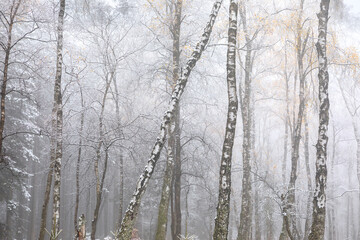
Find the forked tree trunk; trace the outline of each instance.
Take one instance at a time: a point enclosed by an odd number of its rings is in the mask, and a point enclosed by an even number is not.
[[[328,137],[327,137],[329,118],[329,110],[330,106],[328,92],[329,77],[326,51],[327,47],[327,28],[330,0],[321,0],[320,7],[320,13],[318,14],[319,24],[318,29],[319,33],[318,37],[318,41],[316,45],[317,49],[319,65],[319,72],[318,76],[319,80],[319,101],[320,105],[319,118],[318,141],[316,145],[316,169],[315,184],[316,184],[313,202],[313,216],[311,231],[309,235],[309,240],[319,240],[324,239],[326,207],[326,195],[327,171],[326,161],[327,159],[327,149]]]
[[[54,177],[53,202],[53,210],[51,239],[58,239],[60,232],[60,196],[61,174],[62,150],[62,144],[63,140],[62,138],[63,118],[61,85],[62,71],[62,67],[63,35],[64,20],[65,8],[65,0],[60,0],[60,6],[58,18],[58,23],[57,32],[58,36],[57,43],[57,60],[55,81],[54,96],[54,103],[57,109],[56,114],[56,154],[53,171]]]
[[[205,28],[201,38],[191,56],[182,71],[182,73],[177,82],[172,95],[168,110],[164,116],[160,128],[160,132],[151,152],[151,155],[146,166],[137,183],[136,188],[126,212],[119,232],[116,237],[117,239],[124,240],[130,239],[132,230],[135,223],[141,201],[141,198],[147,188],[148,182],[152,175],[157,162],[160,156],[161,151],[165,142],[167,130],[171,121],[174,117],[182,94],[186,86],[190,74],[197,62],[200,58],[209,40],[214,24],[222,3],[222,0],[216,0],[213,7],[210,17],[210,19]]]
[[[233,146],[235,138],[236,125],[238,106],[236,83],[236,54],[237,32],[237,23],[238,5],[236,0],[230,0],[229,15],[228,41],[227,60],[227,77],[228,99],[228,107],[227,120],[225,130],[225,137],[223,145],[222,154],[220,165],[219,182],[219,190],[217,210],[217,215],[215,219],[215,223],[213,239],[220,240],[226,240],[228,235],[229,217],[230,211],[231,179],[231,170]]]
[[[302,23],[303,14],[304,0],[300,0],[300,11],[297,22],[296,50],[297,63],[298,67],[299,81],[299,105],[297,117],[296,122],[294,116],[294,124],[292,136],[291,168],[291,170],[287,193],[285,196],[283,210],[283,225],[281,234],[279,239],[286,239],[286,236],[291,237],[289,238],[299,239],[300,235],[297,229],[296,224],[296,191],[295,191],[297,176],[297,172],[299,157],[299,151],[301,136],[301,132],[303,120],[305,105],[305,99],[304,95],[305,87],[305,81],[306,75],[304,71],[304,65],[303,61],[306,49],[309,36],[309,31],[304,39],[302,37],[303,33],[303,21]]]

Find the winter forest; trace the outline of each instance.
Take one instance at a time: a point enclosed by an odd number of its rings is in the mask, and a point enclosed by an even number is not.
[[[24,239],[31,240],[103,240],[274,240],[360,240],[360,0],[4,0],[0,0],[0,212],[0,240]]]

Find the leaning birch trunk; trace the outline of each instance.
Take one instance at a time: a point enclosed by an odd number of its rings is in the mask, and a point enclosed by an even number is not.
[[[167,159],[166,168],[163,180],[162,190],[158,213],[157,229],[155,239],[160,240],[166,240],[166,234],[168,218],[168,214],[170,195],[172,184],[173,171],[174,163],[174,132],[175,126],[173,120],[170,129],[169,127],[168,138]]]
[[[327,28],[330,0],[321,0],[320,7],[320,13],[317,15],[319,20],[318,31],[319,29],[318,41],[316,45],[317,49],[319,65],[319,72],[318,76],[319,80],[319,101],[320,105],[319,118],[318,141],[316,145],[316,151],[317,149],[315,185],[316,184],[313,202],[313,220],[309,236],[309,240],[319,240],[324,239],[325,227],[326,203],[326,195],[327,171],[326,161],[327,159],[327,149],[328,137],[327,137],[329,118],[329,110],[330,106],[328,92],[329,77],[326,51],[327,39]]]
[[[229,17],[228,40],[227,63],[227,76],[228,98],[228,109],[226,126],[225,131],[225,135],[220,166],[219,183],[219,190],[217,210],[217,215],[215,219],[215,223],[213,239],[220,240],[226,240],[228,235],[228,231],[230,208],[231,180],[231,172],[232,154],[235,135],[238,105],[236,83],[236,48],[237,26],[237,18],[238,6],[236,0],[230,0]]]
[[[252,79],[251,75],[252,71],[252,40],[250,37],[249,30],[247,24],[247,19],[245,2],[242,0],[239,10],[240,15],[242,22],[245,35],[246,45],[245,70],[244,96],[241,102],[241,107],[243,127],[243,166],[242,189],[241,197],[242,199],[241,203],[240,222],[237,239],[240,240],[251,240],[252,208],[252,190],[251,171],[252,141],[252,118],[251,110],[252,84]]]
[[[175,112],[176,114],[175,119],[172,120],[168,132],[168,138],[167,159],[166,168],[164,176],[161,197],[158,214],[157,228],[155,240],[165,240],[166,238],[169,205],[171,189],[173,184],[173,178],[177,187],[175,190],[175,198],[180,199],[181,185],[180,186],[181,171],[180,146],[175,143],[180,143],[179,130],[179,122],[180,105],[178,105]],[[182,0],[175,0],[175,11],[174,21],[171,29],[173,42],[172,59],[173,64],[172,77],[172,88],[175,86],[179,78],[180,52],[180,33],[181,27],[182,5]],[[178,237],[181,233],[181,214],[180,203],[177,210],[175,208],[174,215],[175,221],[172,221],[172,230],[173,228],[172,234]],[[174,170],[177,176],[173,176]]]
[[[54,96],[54,104],[56,104],[57,111],[56,132],[56,156],[53,170],[54,176],[53,202],[53,214],[52,223],[53,225],[51,235],[51,239],[58,239],[60,232],[60,196],[61,174],[62,148],[62,131],[63,123],[62,100],[61,85],[62,71],[62,67],[63,35],[64,18],[65,8],[65,0],[60,0],[60,6],[58,18],[58,23],[57,32],[58,36],[57,43],[57,60],[55,81]]]
[[[152,175],[155,166],[158,160],[166,138],[166,132],[172,119],[173,119],[182,94],[186,86],[190,74],[197,62],[200,58],[209,40],[214,24],[222,3],[222,0],[216,0],[213,7],[210,17],[210,19],[205,28],[200,41],[198,43],[190,58],[183,69],[180,78],[179,78],[172,94],[171,100],[169,104],[169,108],[163,118],[160,128],[160,132],[151,152],[150,158],[143,172],[138,180],[136,187],[122,222],[120,230],[116,237],[117,239],[124,240],[130,239],[131,233],[136,220],[142,196],[146,189],[148,182]]]

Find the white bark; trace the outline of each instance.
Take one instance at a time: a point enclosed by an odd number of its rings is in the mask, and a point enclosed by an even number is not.
[[[191,56],[182,70],[182,74],[178,80],[173,92],[172,95],[168,110],[165,114],[161,123],[159,136],[156,140],[147,164],[145,167],[143,172],[138,180],[137,185],[130,202],[122,222],[120,230],[116,237],[117,239],[126,240],[130,238],[132,230],[136,220],[142,196],[147,188],[148,182],[151,177],[165,142],[167,130],[172,119],[173,119],[182,94],[183,93],[190,75],[197,62],[200,58],[209,40],[214,24],[222,3],[222,0],[216,0],[210,15],[210,19],[205,28],[201,38]]]
[[[328,137],[327,137],[329,118],[329,110],[330,106],[328,94],[328,89],[329,79],[327,59],[326,51],[327,47],[327,28],[329,9],[330,0],[321,0],[320,7],[320,12],[318,15],[319,22],[318,31],[319,29],[318,41],[316,45],[318,54],[319,68],[319,72],[318,76],[319,80],[319,101],[320,105],[319,118],[318,141],[316,147],[317,152],[316,165],[315,190],[313,202],[313,220],[310,234],[309,235],[309,240],[319,240],[324,238],[325,226],[326,202],[327,164],[326,166],[327,154],[327,149]]]

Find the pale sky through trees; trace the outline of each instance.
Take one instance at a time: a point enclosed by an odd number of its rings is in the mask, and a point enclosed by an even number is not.
[[[0,0],[0,240],[26,239],[31,240],[228,240],[360,240],[360,0]]]

